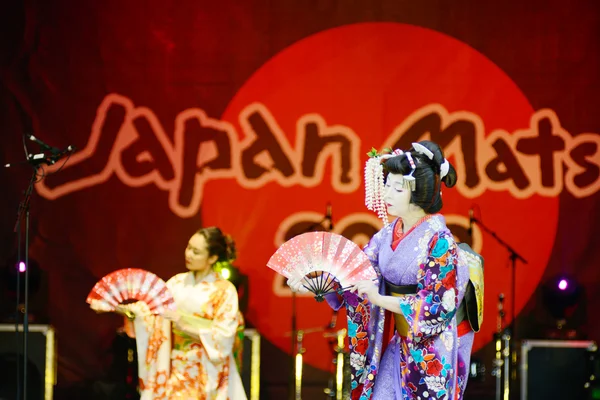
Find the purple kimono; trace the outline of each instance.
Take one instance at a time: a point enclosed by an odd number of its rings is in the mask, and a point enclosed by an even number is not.
[[[456,315],[457,309],[463,298],[469,278],[469,270],[467,264],[459,261],[458,248],[441,215],[436,214],[420,222],[399,243],[396,249],[392,251],[392,240],[393,224],[380,230],[371,240],[364,250],[379,275],[394,285],[417,285],[417,294],[398,297],[401,310],[409,325],[407,337],[401,336],[396,332],[382,355],[385,318],[393,318],[392,314],[348,292],[343,294],[343,304],[347,308],[350,349],[352,400],[426,399],[430,400],[447,399],[461,399],[466,385],[474,332],[458,337]],[[332,307],[339,308],[342,304],[339,298],[328,296],[328,301]],[[380,293],[385,294],[385,286],[381,278]]]

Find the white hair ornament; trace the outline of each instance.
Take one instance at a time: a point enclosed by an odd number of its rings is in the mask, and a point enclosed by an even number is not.
[[[403,178],[404,181],[407,182],[408,186],[412,192],[416,190],[416,181],[413,175],[414,171],[416,170],[416,166],[415,161],[412,156],[410,152],[406,152],[405,154],[408,160],[411,167],[411,171],[408,175],[404,175]]]
[[[444,158],[444,160],[442,164],[440,166],[440,179],[442,179],[447,175],[449,171],[450,165],[447,159]]]
[[[433,160],[434,156],[433,152],[423,145],[419,143],[411,143],[415,151],[426,156],[431,160]],[[442,179],[448,174],[450,165],[447,159],[445,157],[444,160],[440,166],[440,179]]]
[[[384,185],[383,178],[384,174],[381,156],[375,156],[368,159],[365,166],[365,204],[368,209],[377,213],[378,217],[383,221],[386,226],[389,222],[387,216],[387,209],[383,199]]]
[[[415,151],[426,156],[427,157],[431,160],[433,160],[434,156],[433,152],[423,145],[419,143],[412,143],[412,145]]]
[[[365,167],[365,204],[368,209],[377,213],[378,217],[383,221],[385,226],[389,224],[387,209],[383,198],[385,189],[384,180],[384,171],[382,161],[405,154],[410,164],[412,170],[410,174],[402,177],[410,187],[411,191],[415,191],[415,179],[412,174],[416,168],[415,160],[413,160],[412,156],[408,151],[406,153],[399,149],[392,150],[390,149],[383,149],[390,152],[386,154],[378,154],[377,150],[373,148],[368,154],[370,158],[367,161]]]

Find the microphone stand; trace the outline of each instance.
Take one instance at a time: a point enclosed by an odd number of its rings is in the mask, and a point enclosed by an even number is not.
[[[525,264],[528,264],[527,260],[525,259],[503,240],[492,230],[485,225],[482,221],[472,216],[472,222],[477,224],[484,231],[490,235],[502,246],[509,252],[509,256],[511,268],[511,322],[508,328],[507,340],[504,341],[510,349],[511,360],[511,381],[516,380],[516,368],[517,356],[515,343],[517,338],[516,321],[516,307],[515,303],[516,295],[516,261],[519,260]],[[508,399],[510,390],[508,380],[508,376],[505,376],[504,383],[504,400]],[[508,372],[507,364],[509,364],[509,360],[505,360],[504,370]],[[506,354],[508,357],[508,352],[505,348]]]
[[[290,381],[291,383],[289,393],[289,400],[300,400],[300,388],[297,388],[296,365],[296,356],[297,350],[302,352],[301,345],[302,336],[298,341],[297,316],[297,297],[296,292],[292,291],[291,300],[292,305],[291,322],[291,366],[290,370],[292,375]],[[304,233],[311,232],[317,227],[322,225],[325,221],[329,221],[329,225],[326,231],[331,231],[332,223],[331,216],[327,214],[322,220],[314,223],[302,231],[300,234]],[[300,347],[298,347],[298,342],[300,342]]]
[[[64,151],[59,151],[49,146],[35,138],[36,140],[29,138],[46,150],[50,149],[53,154],[47,157],[44,152],[33,154],[29,154],[24,140],[23,144],[25,149],[26,159],[24,162],[13,164],[6,164],[5,167],[12,167],[20,164],[29,165],[33,168],[32,174],[22,200],[19,204],[15,225],[13,230],[17,235],[17,258],[18,256],[17,286],[16,290],[17,298],[15,325],[16,344],[15,348],[17,363],[17,400],[27,400],[28,364],[28,345],[29,323],[29,254],[30,204],[34,185],[37,181],[40,165],[56,163],[59,159],[75,150],[74,146],[70,146]],[[22,332],[23,340],[22,355],[23,359],[22,372],[22,380],[20,375],[20,357],[19,353],[20,341],[19,317],[20,311],[20,285],[21,263],[23,263],[25,268],[24,273],[24,303],[22,311],[23,315],[23,327]],[[23,217],[25,226],[24,228],[25,242],[23,251],[24,255],[24,261],[21,261],[21,247]]]
[[[28,257],[29,243],[30,211],[30,202],[33,190],[33,186],[36,180],[38,173],[38,166],[33,164],[33,172],[23,198],[19,205],[16,222],[13,230],[18,236],[18,244],[17,255],[18,259],[17,284],[17,289],[15,329],[17,344],[16,348],[17,364],[17,399],[20,400],[20,394],[23,393],[23,400],[27,400],[28,358],[29,299],[29,261]],[[24,232],[25,236],[24,257],[24,294],[23,321],[23,327],[22,331],[23,339],[23,345],[22,349],[23,355],[23,360],[22,371],[23,375],[21,380],[19,374],[19,363],[20,357],[19,353],[20,341],[19,329],[20,300],[21,249],[21,244],[23,217],[25,218],[25,227]]]

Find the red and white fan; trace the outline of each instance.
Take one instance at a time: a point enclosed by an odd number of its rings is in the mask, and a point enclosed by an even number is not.
[[[301,279],[305,288],[314,293],[316,301],[323,301],[324,295],[337,291],[345,290],[357,282],[363,280],[375,280],[377,275],[369,259],[357,244],[338,234],[327,232],[309,232],[297,236],[284,243],[272,256],[266,265],[287,278]]]
[[[95,285],[88,295],[87,300],[93,310],[108,312],[115,311],[116,306],[129,300],[134,300],[141,301],[147,304],[152,314],[160,314],[167,310],[174,309],[174,299],[168,288],[163,280],[151,272],[140,269],[135,269],[123,269],[115,271],[105,276],[99,281]]]

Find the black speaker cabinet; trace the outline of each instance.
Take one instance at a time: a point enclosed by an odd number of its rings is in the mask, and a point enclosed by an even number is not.
[[[523,340],[521,347],[521,400],[586,399],[585,385],[592,373],[590,360],[597,350],[596,342],[590,341],[544,340]]]
[[[41,325],[33,324],[28,326],[27,377],[27,399],[38,400],[53,400],[53,389],[56,382],[56,346],[54,329],[48,325]],[[22,326],[19,326],[20,333],[18,343],[14,324],[0,324],[0,400],[11,400],[16,399],[17,391],[17,378],[23,379],[23,343]]]
[[[244,332],[244,343],[242,355],[242,367],[241,376],[244,388],[248,398],[248,400],[259,400],[260,392],[260,344],[261,338],[259,333],[254,329],[246,329]]]

